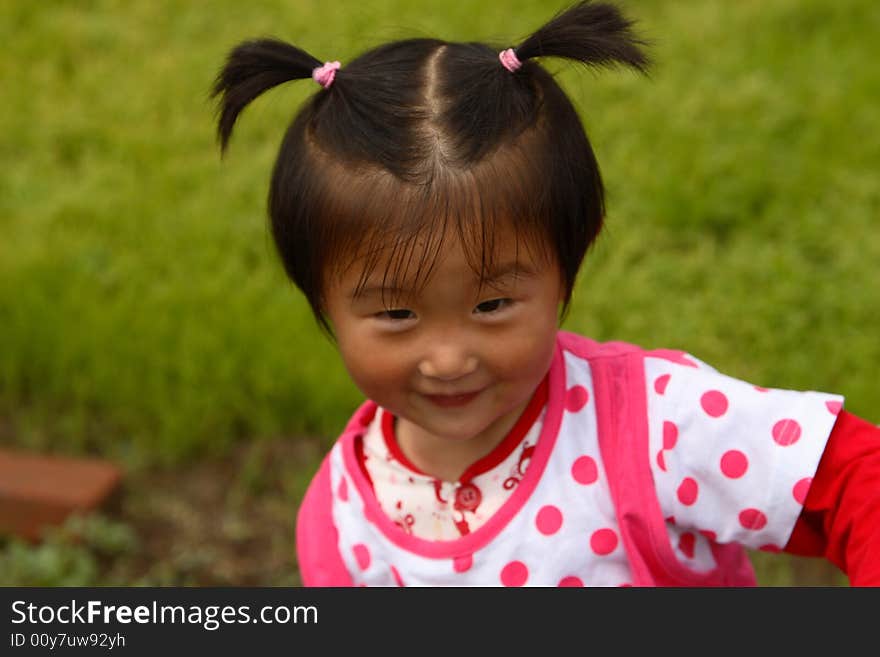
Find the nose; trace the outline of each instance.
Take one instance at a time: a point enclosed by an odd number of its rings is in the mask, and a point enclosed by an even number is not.
[[[470,350],[458,340],[432,340],[418,365],[419,372],[422,376],[445,381],[453,381],[464,377],[476,371],[479,360]]]

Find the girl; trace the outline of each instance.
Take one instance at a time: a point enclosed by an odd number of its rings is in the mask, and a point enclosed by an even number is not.
[[[596,159],[571,101],[535,58],[558,56],[593,66],[624,65],[643,71],[648,63],[630,22],[612,5],[582,2],[555,17],[517,47],[499,51],[483,44],[417,39],[384,44],[345,64],[321,61],[276,39],[244,42],[232,51],[213,89],[220,99],[219,136],[225,150],[238,114],[266,89],[292,79],[313,78],[321,87],[293,120],[282,143],[272,177],[269,206],[273,237],[287,273],[306,296],[320,325],[334,339],[349,374],[368,400],[357,410],[313,479],[298,513],[296,548],[305,585],[751,585],[756,582],[745,548],[825,556],[848,574],[853,584],[880,584],[880,492],[880,430],[843,410],[841,396],[761,388],[725,376],[688,354],[592,340],[559,330],[584,254],[600,232],[604,215],[603,187]]]

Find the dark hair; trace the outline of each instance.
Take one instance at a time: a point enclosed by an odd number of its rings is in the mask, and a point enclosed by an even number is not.
[[[330,272],[339,272],[364,257],[363,285],[383,254],[391,254],[385,279],[397,282],[415,266],[414,285],[428,277],[447,227],[457,229],[472,265],[484,278],[492,265],[495,227],[512,225],[517,236],[527,235],[559,264],[566,291],[562,312],[568,307],[576,276],[587,249],[599,233],[604,217],[604,193],[599,167],[576,110],[550,74],[532,59],[539,57],[560,57],[593,66],[623,64],[644,71],[648,63],[629,21],[611,4],[584,1],[565,9],[513,50],[523,65],[513,74],[499,62],[499,49],[480,43],[455,43],[427,38],[393,42],[369,50],[341,68],[329,88],[318,90],[297,113],[287,131],[275,162],[269,195],[269,212],[273,237],[286,272],[306,296],[320,325],[333,335],[324,311],[323,296]],[[218,136],[224,153],[238,115],[252,100],[270,88],[290,80],[310,78],[321,61],[296,47],[273,38],[243,42],[232,50],[212,89],[219,98]]]

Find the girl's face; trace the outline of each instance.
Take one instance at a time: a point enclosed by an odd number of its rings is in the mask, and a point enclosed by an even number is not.
[[[334,330],[341,355],[354,384],[369,398],[398,418],[398,436],[408,431],[427,440],[486,442],[488,450],[500,441],[513,424],[548,371],[555,347],[559,306],[565,296],[557,263],[535,260],[527,248],[518,248],[512,231],[500,231],[495,240],[495,267],[482,289],[457,236],[450,234],[444,242],[429,278],[419,291],[382,289],[382,277],[388,262],[379,262],[360,295],[353,295],[362,273],[358,263],[327,286],[326,311]],[[382,300],[401,298],[388,307]]]

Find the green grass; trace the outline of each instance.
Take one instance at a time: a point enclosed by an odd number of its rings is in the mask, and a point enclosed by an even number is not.
[[[27,447],[67,453],[95,453],[133,465],[180,464],[225,451],[238,439],[307,433],[331,441],[360,397],[328,342],[317,331],[302,297],[284,280],[265,228],[265,200],[269,171],[286,123],[314,86],[305,82],[277,89],[254,103],[243,117],[224,162],[217,153],[208,90],[228,49],[244,38],[270,34],[295,42],[321,58],[345,60],[385,40],[414,36],[516,42],[561,6],[559,2],[452,2],[448,0],[344,2],[327,16],[324,2],[158,2],[10,0],[0,5],[0,87],[0,368],[0,438]],[[688,350],[727,373],[769,386],[845,393],[848,409],[877,423],[880,306],[879,153],[875,119],[880,75],[872,57],[880,29],[880,6],[869,0],[703,0],[684,3],[644,0],[624,3],[653,44],[654,69],[648,79],[626,71],[590,72],[548,61],[581,111],[602,167],[608,191],[608,229],[587,259],[566,327],[597,337]]]

